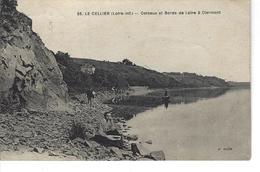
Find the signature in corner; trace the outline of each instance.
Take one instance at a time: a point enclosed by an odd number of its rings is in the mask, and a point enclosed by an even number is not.
[[[232,147],[224,147],[222,148],[218,148],[218,151],[232,151]]]

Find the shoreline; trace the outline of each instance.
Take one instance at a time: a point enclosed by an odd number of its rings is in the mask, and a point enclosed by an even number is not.
[[[128,131],[131,130],[131,126],[127,126],[127,121],[137,114],[157,106],[159,104],[150,104],[146,106],[137,106],[139,102],[134,100],[132,105],[125,104],[113,105],[103,103],[111,99],[116,95],[109,91],[99,91],[97,96],[93,101],[92,108],[87,103],[87,99],[86,94],[71,95],[68,105],[71,111],[60,111],[46,112],[32,111],[24,109],[10,113],[0,113],[1,118],[0,125],[0,160],[14,160],[13,156],[17,155],[17,159],[30,160],[45,160],[48,156],[52,159],[63,160],[67,159],[86,160],[155,160],[155,158],[151,158],[150,154],[143,145],[139,143],[137,133],[133,135],[129,135]],[[143,89],[136,94],[129,94],[141,103],[148,98],[154,98],[150,95],[156,94],[156,99],[161,100],[158,96],[163,89],[157,90],[147,90]],[[70,132],[73,127],[73,123],[82,125],[85,133],[84,138],[77,137],[70,140]],[[135,149],[144,150],[145,154],[133,152],[133,142]],[[104,113],[111,112],[112,114],[109,120],[105,120]],[[106,145],[103,139],[111,141],[111,145]],[[38,156],[34,159],[30,159],[36,152]],[[216,94],[210,96],[217,96],[224,93],[222,91]],[[159,151],[160,160],[163,159],[163,154]],[[110,136],[122,138],[117,140]],[[193,99],[186,102],[198,101]],[[204,90],[204,87],[196,90]],[[174,88],[173,92],[177,91]]]
[[[1,118],[0,125],[0,160],[47,160],[48,158],[55,160],[139,160],[143,158],[146,160],[155,160],[150,156],[149,152],[145,155],[143,155],[133,152],[131,143],[129,141],[129,137],[126,132],[129,128],[123,118],[117,118],[111,117],[108,121],[104,117],[104,113],[112,110],[112,108],[104,104],[103,101],[113,97],[112,92],[102,91],[97,93],[97,97],[93,101],[91,108],[87,102],[87,98],[85,94],[82,94],[71,96],[68,105],[71,111],[58,111],[46,112],[32,111],[25,109],[7,113],[0,113]],[[77,132],[84,132],[83,137]],[[70,138],[72,132],[75,137],[76,138]],[[119,136],[122,139],[114,139]],[[32,156],[36,154],[38,156]]]

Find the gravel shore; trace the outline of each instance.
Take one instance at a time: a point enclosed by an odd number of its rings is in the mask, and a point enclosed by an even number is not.
[[[69,104],[69,110],[65,111],[42,112],[23,109],[6,113],[0,113],[0,159],[3,160],[144,160],[149,153],[143,155],[134,153],[131,146],[131,136],[126,135],[129,127],[125,125],[125,119],[120,117],[112,117],[109,119],[105,119],[104,114],[112,111],[112,107],[103,104],[104,100],[111,99],[114,95],[113,93],[106,91],[101,92],[98,92],[91,105],[91,106],[87,103],[87,99],[85,94],[71,96]],[[120,140],[117,140],[113,137],[120,137]],[[122,142],[122,146],[117,146],[121,144]]]

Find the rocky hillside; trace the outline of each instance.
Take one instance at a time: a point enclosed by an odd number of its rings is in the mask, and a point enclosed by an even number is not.
[[[192,87],[190,88],[197,87],[228,87],[230,86],[229,83],[224,80],[220,78],[215,77],[198,75],[194,73],[183,72],[183,73],[176,72],[173,72],[169,73],[163,73],[166,75],[172,78],[173,78],[179,82],[183,84],[187,87]]]
[[[16,0],[0,0],[0,106],[1,110],[8,106],[25,106],[30,109],[38,110],[42,109],[44,110],[48,109],[50,110],[61,109],[65,105],[67,97],[67,88],[65,83],[64,83],[62,74],[57,64],[53,53],[47,49],[38,35],[32,31],[32,20],[16,10],[17,3]]]

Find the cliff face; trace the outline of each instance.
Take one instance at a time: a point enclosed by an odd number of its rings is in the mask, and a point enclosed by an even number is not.
[[[32,31],[32,23],[31,19],[16,10],[17,0],[0,0],[0,104],[0,108],[4,106],[24,106],[30,109],[39,110],[57,110],[63,108],[67,100],[67,88],[65,83],[64,83],[62,74],[57,64],[54,56],[52,52],[46,48],[38,35]]]

